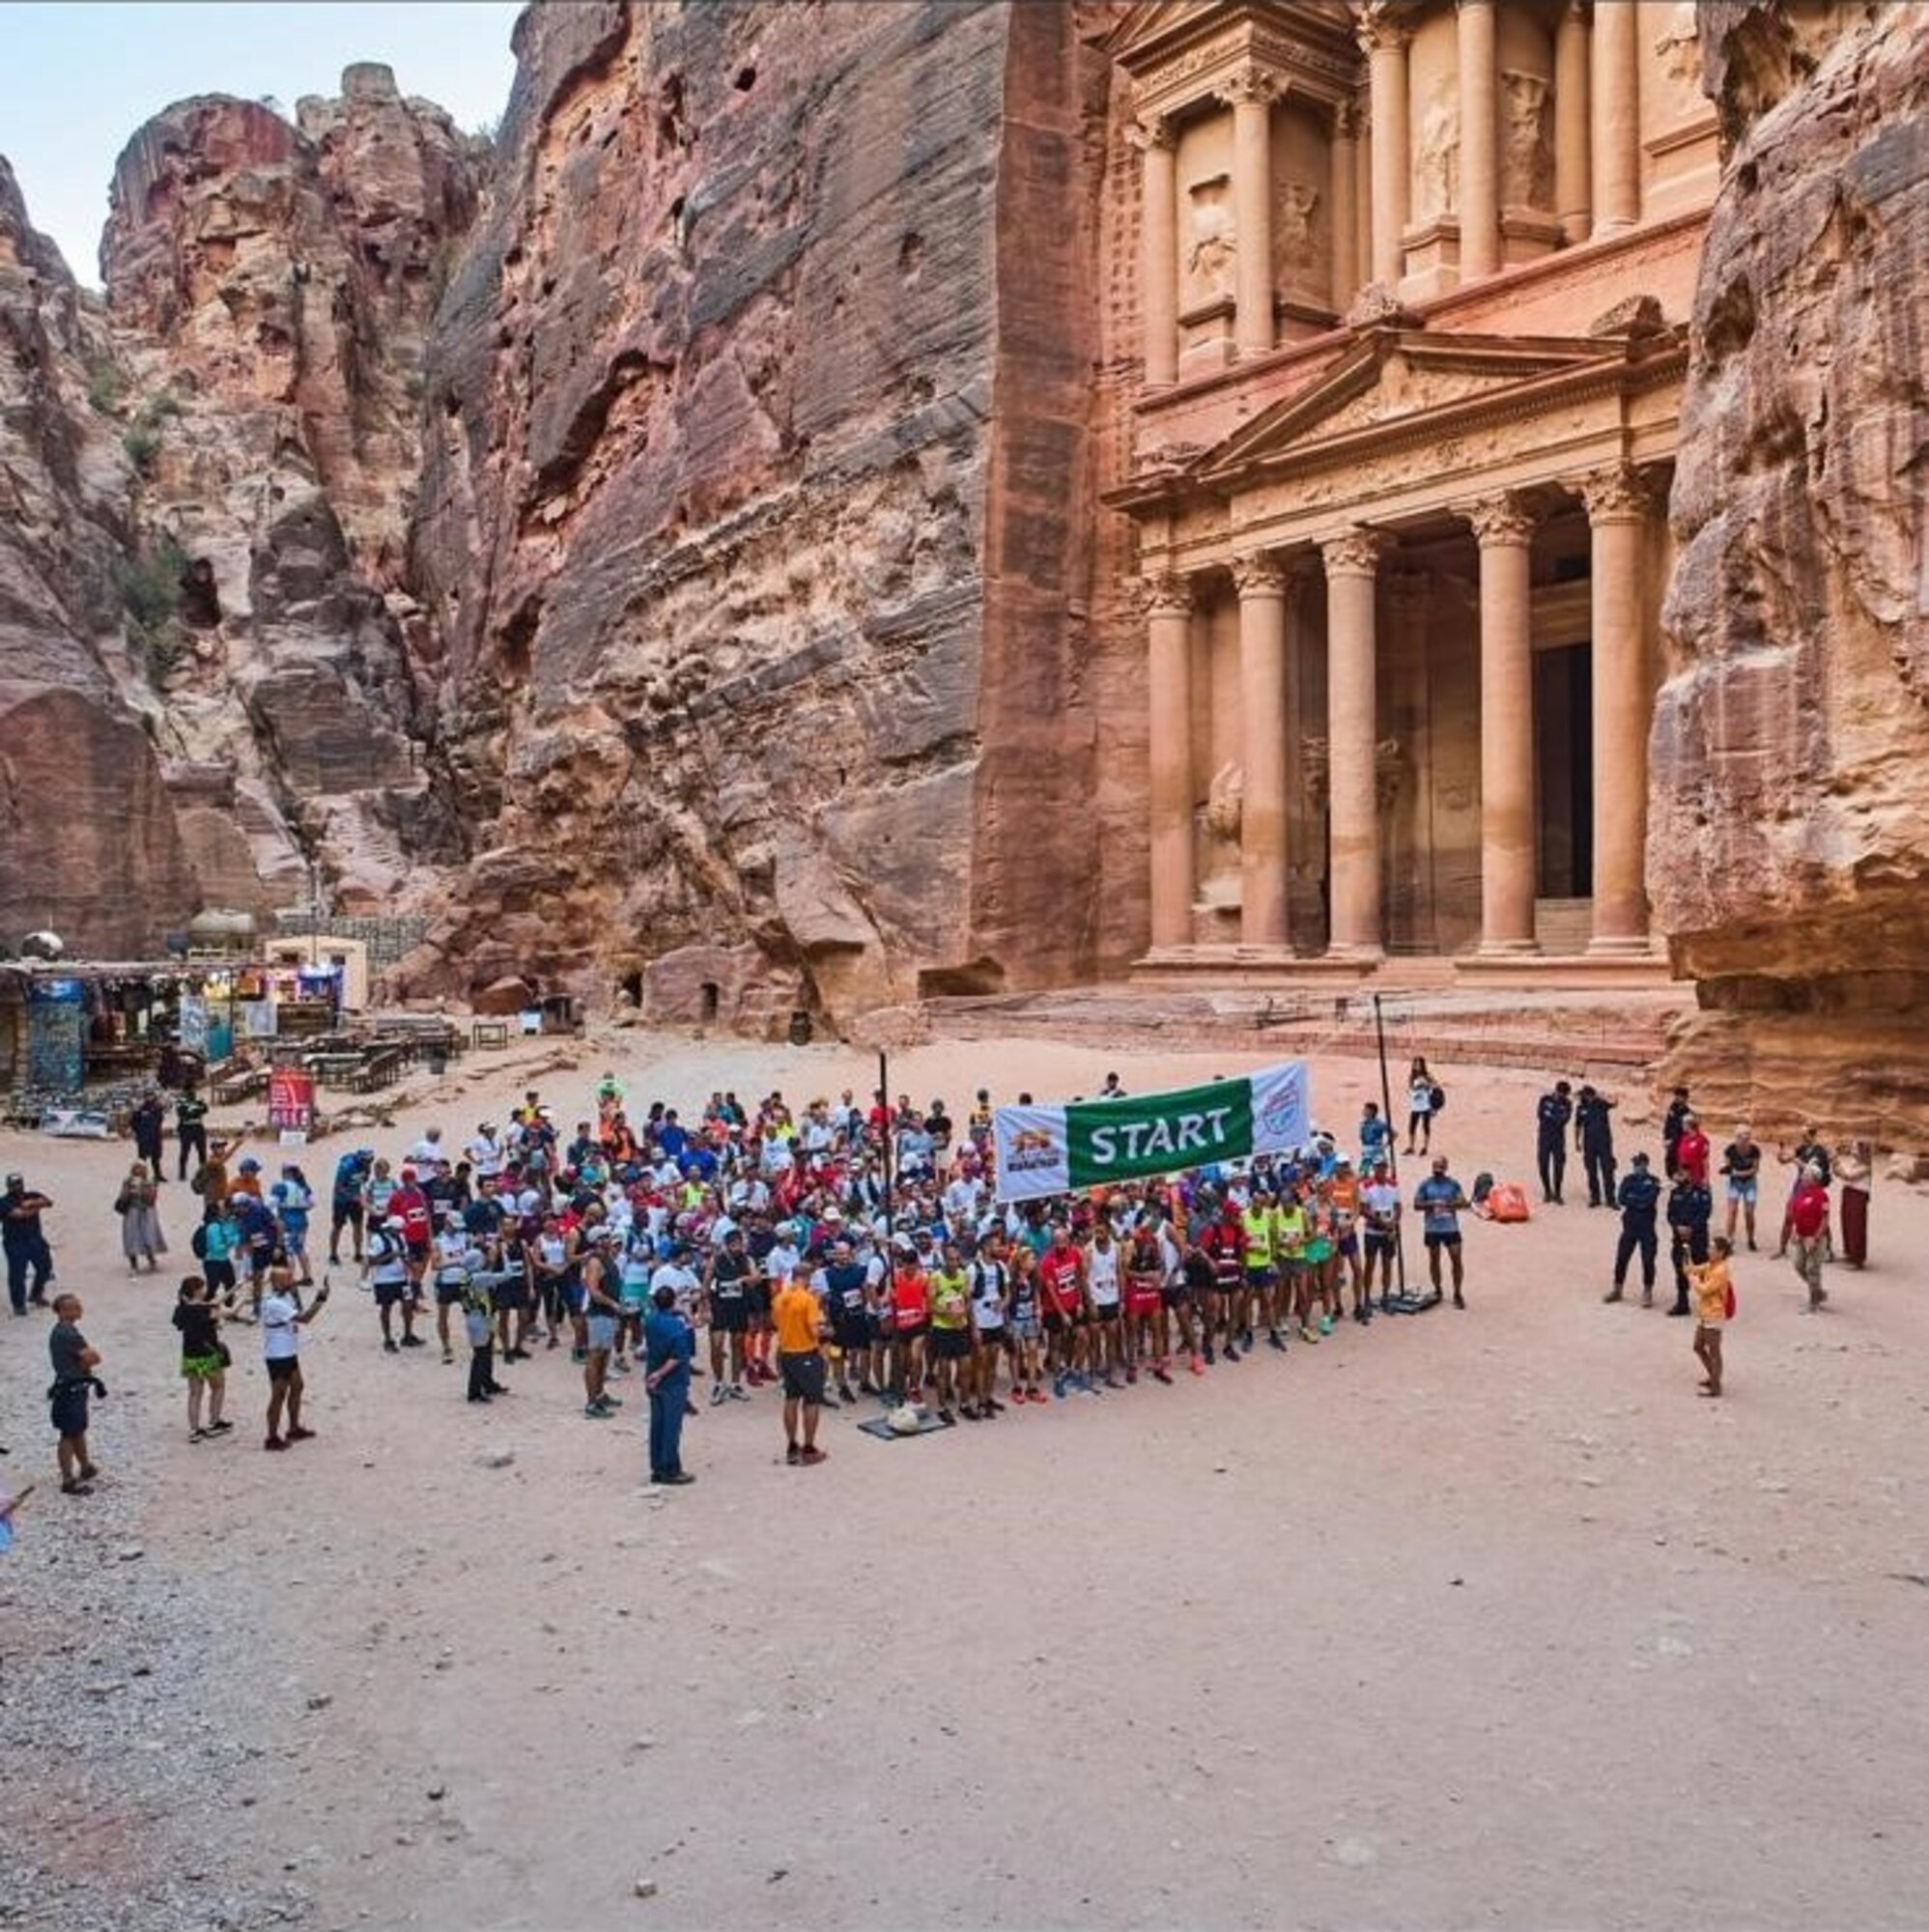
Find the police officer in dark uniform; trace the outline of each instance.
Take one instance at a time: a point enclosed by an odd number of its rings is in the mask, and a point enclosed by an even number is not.
[[[1577,1149],[1581,1152],[1588,1187],[1590,1208],[1616,1206],[1615,1170],[1611,1112],[1616,1103],[1590,1085],[1582,1085],[1575,1106],[1574,1122]]]
[[[27,1186],[20,1175],[8,1175],[0,1198],[0,1244],[4,1249],[9,1296],[14,1315],[24,1317],[30,1306],[45,1306],[45,1289],[53,1274],[52,1255],[40,1217],[54,1205],[50,1197]]]
[[[1640,1256],[1643,1281],[1643,1306],[1652,1306],[1658,1252],[1657,1219],[1661,1189],[1659,1179],[1651,1173],[1648,1153],[1639,1151],[1632,1155],[1631,1172],[1622,1180],[1615,1200],[1622,1213],[1622,1224],[1616,1251],[1612,1289],[1603,1298],[1608,1304],[1622,1300],[1628,1268],[1637,1250]]]
[[[1537,1109],[1537,1164],[1545,1201],[1549,1204],[1560,1204],[1565,1171],[1567,1132],[1574,1114],[1570,1083],[1560,1080],[1551,1092],[1541,1096]]]
[[[1713,1208],[1712,1193],[1706,1184],[1695,1180],[1685,1171],[1677,1172],[1665,1210],[1672,1236],[1671,1253],[1676,1281],[1676,1302],[1668,1312],[1671,1317],[1685,1317],[1690,1314],[1688,1264],[1705,1264],[1709,1257],[1709,1231]]]

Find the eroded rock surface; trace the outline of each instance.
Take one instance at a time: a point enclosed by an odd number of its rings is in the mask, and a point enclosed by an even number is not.
[[[1655,724],[1650,884],[1658,917],[1706,1009],[1679,1041],[1676,1065],[1715,1103],[1747,1104],[1773,1128],[1812,1117],[1917,1145],[1929,1121],[1929,340],[1921,293],[1929,283],[1929,9],[1725,4],[1703,10],[1709,79],[1732,143],[1702,265],[1672,513],[1679,553],[1664,617],[1673,660]]]
[[[464,986],[531,970],[597,993],[627,979],[656,1013],[755,1021],[804,1005],[842,1020],[923,986],[972,988],[1073,972],[1091,956],[1091,869],[1040,862],[1045,849],[1078,852],[1092,775],[1092,722],[1077,678],[1089,572],[1088,432],[1095,328],[1089,281],[1105,75],[1065,7],[540,7],[524,15],[497,192],[445,295],[429,361],[431,444],[415,544],[415,589],[447,645],[443,724],[467,810],[488,833],[411,983]]]

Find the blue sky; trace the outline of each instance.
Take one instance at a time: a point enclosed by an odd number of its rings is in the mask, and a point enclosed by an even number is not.
[[[342,68],[359,59],[388,63],[403,92],[438,100],[466,128],[498,117],[515,70],[508,39],[521,0],[14,0],[0,7],[0,151],[14,163],[35,226],[55,238],[79,280],[98,286],[97,251],[113,164],[138,125],[174,100],[198,93],[273,96],[289,113],[300,95],[337,95]]]

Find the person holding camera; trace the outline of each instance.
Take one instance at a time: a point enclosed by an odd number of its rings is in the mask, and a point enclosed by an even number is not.
[[[301,1424],[304,1384],[300,1360],[302,1330],[320,1315],[331,1293],[326,1278],[312,1302],[304,1309],[284,1251],[277,1249],[269,1257],[267,1284],[259,1311],[264,1359],[270,1385],[264,1448],[269,1451],[284,1451],[294,1443],[313,1438],[317,1433]],[[284,1413],[288,1424],[285,1435],[282,1430]]]

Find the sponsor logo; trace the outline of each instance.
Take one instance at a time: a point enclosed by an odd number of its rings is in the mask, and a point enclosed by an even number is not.
[[[1012,1136],[1007,1166],[1009,1171],[1018,1172],[1056,1167],[1063,1163],[1064,1151],[1060,1141],[1048,1130],[1036,1127],[1021,1129]]]

